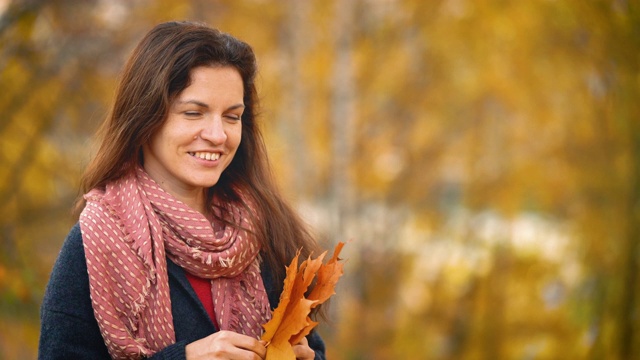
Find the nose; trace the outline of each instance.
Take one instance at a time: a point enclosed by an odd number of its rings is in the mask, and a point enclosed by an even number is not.
[[[204,127],[201,131],[201,137],[202,139],[210,142],[215,145],[221,145],[226,141],[227,137],[222,119],[220,116],[214,116],[210,119],[207,119]]]

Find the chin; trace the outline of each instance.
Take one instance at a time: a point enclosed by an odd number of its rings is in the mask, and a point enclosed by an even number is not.
[[[207,189],[213,187],[218,184],[218,181],[213,182],[199,183],[197,186]]]
[[[215,178],[215,180],[207,179],[207,181],[203,181],[199,183],[201,187],[206,188],[210,188],[218,184],[219,182],[219,178]]]
[[[191,177],[190,181],[192,185],[199,187],[207,188],[211,187],[215,185],[219,182],[220,178],[219,174],[201,174],[201,175],[193,177]]]

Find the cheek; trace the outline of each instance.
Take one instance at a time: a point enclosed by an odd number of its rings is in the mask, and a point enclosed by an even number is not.
[[[174,126],[174,127],[163,129],[164,131],[156,139],[156,146],[163,149],[164,152],[179,152],[194,141],[197,137],[197,131],[184,126]]]
[[[237,149],[239,146],[241,142],[242,138],[242,128],[240,128],[235,131],[234,132],[232,136],[233,136],[232,146]]]
[[[155,133],[148,141],[148,142],[143,145],[143,155],[152,154],[156,154],[162,149],[157,145],[163,142],[159,139],[161,133]]]

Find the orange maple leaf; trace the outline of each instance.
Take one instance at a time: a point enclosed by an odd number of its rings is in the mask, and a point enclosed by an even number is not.
[[[338,256],[344,245],[345,244],[341,242],[337,244],[332,257],[326,264],[321,264],[317,272],[317,282],[307,299],[316,301],[312,305],[313,308],[329,299],[335,292],[335,287],[339,279],[343,273],[343,268],[344,264],[339,262]],[[292,344],[298,344],[302,338],[308,335],[314,327],[318,325],[318,322],[313,321],[307,317],[308,324],[298,333],[291,337],[289,341]],[[326,252],[321,255],[322,259],[326,253]]]
[[[273,311],[271,320],[262,326],[265,330],[262,336],[262,340],[270,343],[283,320],[286,309],[290,301],[290,296],[298,270],[298,262],[299,252],[292,260],[291,264],[286,269],[286,277],[284,283],[283,290],[280,296],[279,306]]]
[[[345,243],[339,243],[335,248],[333,256],[326,264],[322,264],[326,251],[315,259],[309,258],[298,267],[299,252],[292,260],[291,264],[286,268],[286,276],[279,304],[272,314],[272,319],[263,326],[265,330],[262,340],[267,342],[267,352],[266,359],[296,360],[291,345],[296,344],[314,328],[319,323],[312,321],[309,317],[311,309],[324,302],[335,293],[335,286],[339,278],[343,273],[343,264],[338,262],[338,255]],[[306,299],[305,293],[317,274],[316,284]]]

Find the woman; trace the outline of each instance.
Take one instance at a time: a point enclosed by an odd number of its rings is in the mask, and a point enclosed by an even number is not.
[[[318,249],[304,225],[279,194],[270,175],[264,144],[256,122],[257,97],[255,85],[256,63],[251,47],[231,36],[197,23],[171,22],[158,25],[143,38],[127,61],[111,112],[100,129],[101,145],[82,178],[84,198],[79,201],[79,223],[71,230],[56,261],[42,305],[39,359],[88,359],[119,358],[186,359],[263,359],[268,345],[258,340],[282,289],[285,267],[300,248],[305,256]],[[315,332],[293,347],[298,359],[324,359],[324,343]]]

